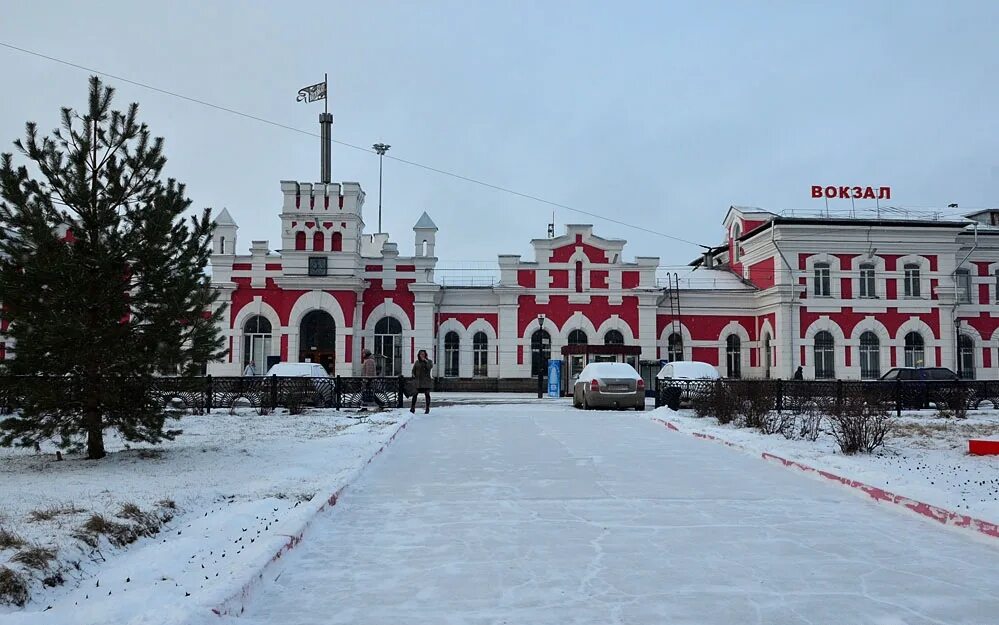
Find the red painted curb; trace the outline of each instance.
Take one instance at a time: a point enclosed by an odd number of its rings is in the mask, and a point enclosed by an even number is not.
[[[993,538],[999,538],[999,526],[995,523],[954,512],[946,509],[892,493],[883,489],[850,479],[766,452],[762,452],[761,457],[765,460],[778,462],[787,468],[794,468],[804,472],[816,474],[824,478],[863,492],[874,500],[896,505],[942,524],[970,530]],[[692,436],[703,439],[716,441],[745,451],[750,451],[742,446],[711,435],[695,432],[689,432]],[[655,418],[669,430],[686,433],[667,421]]]
[[[999,525],[906,497],[854,480],[842,477],[827,471],[821,470],[765,452],[762,452],[762,459],[776,461],[789,468],[794,468],[809,473],[813,473],[827,479],[861,491],[876,501],[882,501],[896,505],[943,524],[968,529],[993,538],[999,538]]]
[[[343,484],[307,519],[299,532],[289,538],[250,580],[243,584],[240,590],[228,597],[211,610],[216,616],[240,616],[245,610],[245,604],[255,586],[262,580],[266,571],[286,554],[303,542],[305,533],[317,517],[331,507],[336,505],[344,492],[350,486],[349,482]],[[392,443],[401,431],[408,426],[408,421],[402,424],[362,466],[368,465]],[[238,604],[238,611],[234,609],[234,603]]]

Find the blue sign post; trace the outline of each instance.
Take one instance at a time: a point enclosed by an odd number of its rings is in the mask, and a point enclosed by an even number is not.
[[[557,398],[561,396],[561,374],[563,362],[561,360],[551,359],[548,362],[548,393],[549,397]]]

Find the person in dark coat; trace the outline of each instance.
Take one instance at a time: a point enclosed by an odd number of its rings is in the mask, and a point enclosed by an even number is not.
[[[799,366],[793,375],[793,379],[796,380],[802,380],[803,378],[803,367]]]
[[[414,389],[410,412],[415,413],[418,394],[423,393],[425,397],[425,414],[430,412],[431,401],[430,392],[432,385],[432,377],[431,375],[433,364],[429,359],[426,350],[420,350],[417,355],[417,359],[413,366],[412,373]]]

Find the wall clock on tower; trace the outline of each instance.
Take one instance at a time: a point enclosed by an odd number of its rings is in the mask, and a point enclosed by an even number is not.
[[[309,257],[308,268],[308,276],[327,276],[327,257]]]

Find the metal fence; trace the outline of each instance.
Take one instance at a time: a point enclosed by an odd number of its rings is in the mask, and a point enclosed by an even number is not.
[[[724,388],[737,397],[747,397],[751,394],[772,398],[773,410],[780,411],[822,402],[832,405],[843,402],[845,398],[861,397],[869,401],[877,401],[892,406],[899,416],[904,409],[949,408],[961,407],[976,410],[984,401],[999,409],[999,381],[958,380],[954,381],[897,380],[887,381],[799,380],[656,380],[655,407],[666,406],[676,409],[683,405],[688,405],[718,388]]]
[[[218,377],[209,375],[196,377],[153,377],[152,392],[166,405],[178,404],[198,414],[214,408],[233,408],[237,401],[244,400],[255,408],[293,408],[308,406],[342,409],[360,408],[370,404],[385,407],[403,407],[405,377],[287,377],[271,376],[249,377]],[[0,376],[0,411],[9,414],[20,407],[26,392],[32,384],[65,385],[67,395],[78,394],[79,379],[69,377],[15,376]]]

